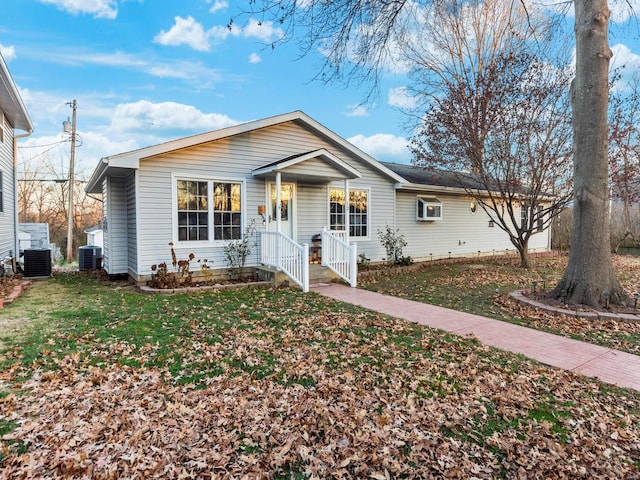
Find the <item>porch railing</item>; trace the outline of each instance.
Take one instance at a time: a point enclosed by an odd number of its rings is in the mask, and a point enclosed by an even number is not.
[[[328,230],[325,228],[322,233],[322,265],[328,267],[339,276],[349,283],[352,287],[356,287],[357,281],[357,244],[348,245],[346,231],[340,231]]]
[[[261,232],[261,262],[265,265],[275,268],[282,271],[301,287],[304,292],[308,292],[309,288],[309,266],[308,262],[309,254],[309,248],[308,244],[300,245],[282,233],[280,232]]]

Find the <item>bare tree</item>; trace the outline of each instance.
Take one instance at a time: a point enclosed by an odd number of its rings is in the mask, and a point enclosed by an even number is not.
[[[611,166],[612,219],[611,232],[612,247],[616,252],[626,239],[640,243],[640,226],[637,219],[632,214],[634,208],[640,201],[640,126],[640,76],[635,71],[627,85],[624,81],[620,70],[614,77],[612,84],[615,88],[610,99],[610,135],[609,154]]]
[[[48,223],[51,242],[63,248],[67,244],[68,193],[70,186],[66,179],[67,173],[67,159],[61,158],[57,161],[49,157],[42,158],[37,166],[30,166],[28,162],[24,163],[20,172],[19,191],[19,222],[25,222]],[[73,239],[75,245],[84,245],[85,238],[84,229],[97,224],[102,216],[102,207],[99,201],[88,196],[84,190],[82,180],[77,180],[71,188],[74,188]],[[78,172],[77,178],[82,179],[82,172]]]
[[[608,141],[607,109],[608,95],[608,70],[611,53],[608,43],[608,22],[610,14],[607,0],[575,0],[576,73],[571,90],[573,114],[574,178],[574,221],[570,256],[567,268],[557,287],[551,292],[551,296],[577,304],[598,305],[606,297],[610,303],[623,303],[627,298],[614,273],[609,243],[607,151]],[[306,0],[302,2],[294,0],[250,0],[252,13],[260,14],[283,25],[287,34],[295,35],[296,28],[301,27],[303,35],[303,47],[307,51],[319,46],[326,55],[325,67],[319,75],[323,79],[372,80],[376,86],[379,72],[387,67],[389,58],[400,58],[393,55],[398,39],[406,38],[417,31],[427,6],[434,10],[447,9],[454,12],[466,4],[479,2],[479,0],[427,0],[412,2],[401,0]],[[509,6],[526,6],[530,3],[525,0],[511,0]]]
[[[536,19],[536,26],[530,12],[511,8],[501,0],[486,0],[479,5],[468,5],[458,11],[444,10],[436,12],[429,18],[425,35],[426,48],[408,47],[413,68],[415,98],[423,98],[418,111],[425,111],[410,145],[416,165],[458,172],[459,183],[481,206],[498,227],[505,231],[520,255],[522,268],[529,268],[528,243],[532,236],[547,229],[556,215],[566,206],[570,193],[570,177],[567,173],[571,158],[571,125],[567,91],[571,75],[566,63],[553,67],[536,57],[536,50],[547,44],[545,28],[551,25],[544,19]]]

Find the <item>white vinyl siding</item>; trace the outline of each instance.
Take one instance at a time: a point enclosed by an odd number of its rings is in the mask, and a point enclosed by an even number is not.
[[[16,256],[16,220],[15,216],[16,206],[16,197],[13,158],[13,129],[3,127],[5,137],[4,142],[0,143],[0,175],[2,184],[0,187],[1,206],[0,211],[0,258],[7,257],[11,251]]]
[[[324,220],[328,215],[328,208],[327,199],[328,191],[326,185],[316,185],[298,184],[296,189],[297,195],[297,242],[301,244],[307,243],[311,245],[313,236],[321,233],[323,227],[328,226]]]
[[[106,262],[106,271],[110,274],[123,274],[129,272],[128,255],[128,237],[127,202],[126,181],[125,177],[111,177],[106,180],[106,188],[109,201],[107,208],[107,228],[105,234],[105,247],[108,246],[103,253],[103,262]]]
[[[407,242],[402,254],[411,256],[416,260],[426,260],[451,256],[471,256],[479,254],[504,254],[507,250],[515,254],[515,248],[509,240],[508,235],[497,226],[489,228],[489,218],[479,206],[474,214],[470,209],[470,199],[463,195],[458,196],[438,194],[437,198],[441,202],[446,213],[440,222],[424,222],[416,221],[416,192],[398,192],[397,201],[397,226]],[[531,236],[529,247],[533,250],[548,248],[548,231]]]
[[[137,232],[136,199],[136,180],[135,171],[126,177],[126,190],[127,212],[127,243],[128,265],[129,275],[138,270],[137,269]]]

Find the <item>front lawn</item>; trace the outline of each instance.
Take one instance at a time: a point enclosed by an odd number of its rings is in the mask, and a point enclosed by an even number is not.
[[[537,292],[554,288],[564,271],[567,261],[567,256],[532,258],[532,268],[528,270],[519,269],[517,259],[501,257],[485,258],[463,263],[417,265],[412,269],[385,268],[365,273],[359,283],[359,287],[382,293],[498,319],[640,355],[640,322],[596,321],[554,314],[518,304],[508,296],[510,292],[520,289],[532,290],[535,280]],[[640,258],[628,256],[614,256],[614,265],[621,283],[631,297],[631,306],[633,303],[633,293],[640,291]]]
[[[21,317],[27,325],[21,335],[2,339],[7,347],[0,357],[0,430],[2,439],[0,472],[3,478],[417,478],[631,478],[640,476],[640,397],[637,392],[615,388],[481,345],[476,341],[425,328],[311,294],[285,289],[151,296],[138,293],[122,284],[100,282],[88,276],[60,275],[54,280],[35,283],[18,301],[0,312],[0,320]]]

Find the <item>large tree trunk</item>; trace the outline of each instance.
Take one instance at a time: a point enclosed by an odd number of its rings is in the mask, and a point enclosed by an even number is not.
[[[610,303],[622,303],[626,296],[617,279],[612,263],[609,234],[608,141],[607,111],[608,107],[608,79],[609,61],[612,55],[608,42],[608,21],[610,13],[606,0],[574,0],[575,9],[576,73],[571,89],[573,116],[574,154],[574,214],[572,240],[568,265],[562,279],[550,295],[570,303],[596,306],[605,302],[606,295]]]

